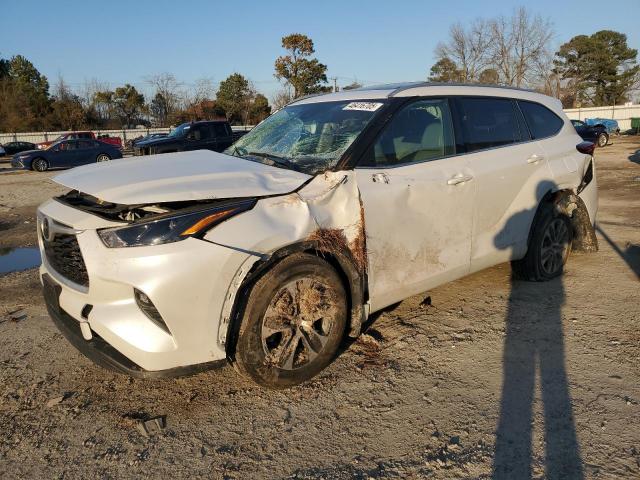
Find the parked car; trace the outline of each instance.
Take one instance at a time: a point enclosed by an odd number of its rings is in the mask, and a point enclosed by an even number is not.
[[[20,141],[13,142],[9,142],[5,144],[0,144],[0,146],[4,150],[4,154],[0,154],[1,155],[13,155],[20,152],[36,149],[36,145],[32,143],[28,142]]]
[[[145,155],[163,153],[169,153],[192,150],[205,149],[220,152],[226,149],[246,132],[233,132],[230,125],[227,121],[201,121],[197,122],[187,123],[182,124],[176,128],[165,138],[153,139],[137,142],[134,146],[134,155]]]
[[[599,147],[603,147],[607,145],[609,141],[609,135],[607,132],[605,127],[601,125],[589,125],[579,120],[571,120],[572,123],[577,133],[585,140],[596,143]]]
[[[170,134],[166,133],[152,133],[150,134],[142,137],[133,141],[133,145],[134,147],[137,143],[144,142],[151,140],[165,138]]]
[[[592,119],[588,118],[584,120],[586,124],[591,126],[602,125],[606,130],[609,135],[613,134],[618,135],[620,134],[620,129],[617,121],[612,119],[594,118]]]
[[[138,377],[165,377],[197,372],[229,360],[243,374],[264,386],[282,388],[310,379],[332,361],[344,336],[357,337],[368,315],[408,297],[501,262],[511,261],[517,275],[528,280],[549,280],[560,275],[571,250],[592,251],[598,247],[593,226],[598,205],[593,143],[582,141],[555,99],[530,91],[508,88],[420,83],[346,91],[300,99],[273,114],[223,153],[199,151],[166,154],[76,168],[54,179],[72,190],[38,207],[38,229],[43,262],[40,272],[49,313],[58,327],[79,350],[100,365]]]
[[[52,141],[41,142],[37,144],[37,149],[44,149],[53,144],[65,140],[79,139],[94,140],[98,140],[101,142],[109,144],[117,148],[122,148],[122,141],[120,137],[111,137],[105,134],[101,134],[97,138],[93,131],[79,131],[77,132],[71,132],[61,135]]]
[[[11,163],[12,167],[30,170],[45,171],[51,168],[70,168],[91,163],[109,161],[107,160],[122,158],[122,154],[120,150],[112,145],[95,140],[62,140],[43,150],[34,150],[22,152],[13,156]]]

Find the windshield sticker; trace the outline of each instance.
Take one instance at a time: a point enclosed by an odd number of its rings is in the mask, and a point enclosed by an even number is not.
[[[343,110],[349,110],[366,111],[373,112],[379,109],[384,103],[370,102],[352,102],[343,107]]]

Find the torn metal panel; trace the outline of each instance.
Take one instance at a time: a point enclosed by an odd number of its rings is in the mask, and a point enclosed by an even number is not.
[[[54,177],[54,181],[68,187],[91,195],[106,201],[121,204],[150,204],[181,201],[231,198],[254,197],[285,194],[294,190],[310,179],[309,175],[299,172],[275,167],[207,150],[189,151],[115,160],[74,168]]]
[[[337,257],[353,264],[352,272],[347,273],[351,282],[362,282],[367,264],[365,246],[364,215],[353,171],[325,173],[316,177],[297,193],[275,197],[260,199],[249,215],[240,215],[218,226],[206,235],[206,240],[222,245],[230,245],[267,258],[287,250],[287,246],[299,244]],[[221,343],[225,343],[233,306],[237,295],[247,279],[256,257],[251,257],[251,264],[244,264],[235,276],[227,293],[218,338]],[[352,333],[358,334],[363,318],[362,297],[361,291],[358,300],[352,302]],[[360,283],[357,288],[364,289]]]

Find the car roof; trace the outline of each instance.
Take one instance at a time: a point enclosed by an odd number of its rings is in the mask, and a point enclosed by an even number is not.
[[[513,87],[485,84],[425,82],[406,82],[400,83],[384,84],[364,87],[332,93],[312,95],[293,101],[290,105],[336,101],[387,99],[385,98],[420,96],[453,96],[458,95],[517,98],[539,102],[551,107],[555,110],[562,107],[560,102],[556,99],[531,90]]]

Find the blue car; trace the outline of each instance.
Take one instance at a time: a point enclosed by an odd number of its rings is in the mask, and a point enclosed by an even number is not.
[[[620,134],[620,129],[617,121],[612,119],[594,118],[585,118],[585,123],[590,126],[602,125],[606,130],[609,135],[614,134]]]
[[[114,159],[122,158],[122,152],[117,148],[109,144],[95,140],[84,139],[80,140],[65,140],[55,143],[43,150],[32,150],[20,152],[12,157],[11,167],[30,170],[45,171],[51,168],[70,168],[91,163],[106,161]]]

